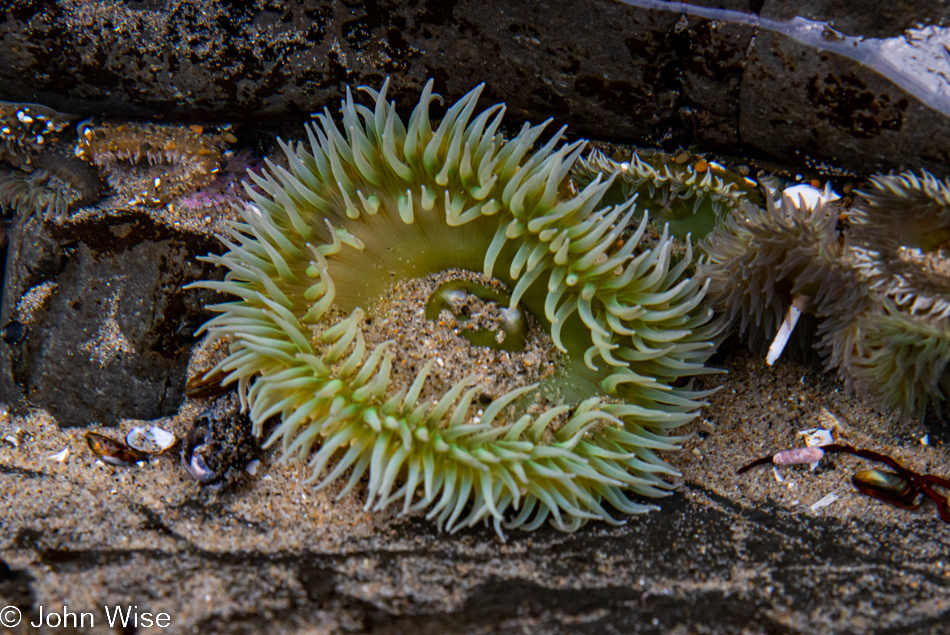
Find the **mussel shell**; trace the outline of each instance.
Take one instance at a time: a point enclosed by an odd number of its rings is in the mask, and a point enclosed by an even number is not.
[[[225,386],[220,383],[228,374],[220,370],[216,370],[208,374],[201,374],[193,376],[188,380],[185,390],[185,394],[188,398],[195,399],[202,399],[222,396],[232,391],[238,386],[236,382]]]
[[[95,432],[87,431],[83,436],[92,453],[105,463],[116,466],[125,467],[145,459],[146,455],[129,446],[123,442]]]
[[[856,489],[865,494],[900,507],[907,509],[916,509],[919,505],[917,501],[920,490],[915,482],[899,474],[888,471],[871,468],[858,471],[852,477],[852,483]]]

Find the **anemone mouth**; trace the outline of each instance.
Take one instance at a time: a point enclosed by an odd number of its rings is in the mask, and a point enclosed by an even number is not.
[[[420,401],[437,400],[454,386],[472,377],[472,387],[478,389],[468,421],[475,423],[481,409],[508,393],[536,384],[539,389],[530,393],[519,405],[519,410],[536,412],[545,405],[556,405],[560,393],[559,380],[565,380],[567,355],[559,351],[543,326],[526,311],[520,311],[524,329],[512,334],[506,330],[508,307],[497,300],[484,300],[475,294],[483,288],[491,289],[499,300],[511,293],[501,282],[479,273],[462,270],[451,270],[418,278],[413,278],[395,284],[369,308],[363,331],[367,346],[371,349],[388,341],[392,343],[393,369],[388,390],[391,395],[409,389],[419,370],[430,360],[436,360],[419,395]],[[520,335],[524,341],[513,350],[505,346]],[[449,303],[440,301],[449,295]]]
[[[677,260],[666,232],[648,248],[641,245],[648,218],[633,225],[634,203],[597,207],[611,180],[596,179],[576,194],[564,182],[583,145],[579,141],[558,147],[561,132],[532,152],[546,125],[526,126],[510,141],[497,132],[504,108],[498,105],[475,115],[478,87],[451,107],[437,127],[430,122],[428,108],[434,97],[430,81],[408,122],[401,120],[383,90],[364,89],[375,100],[371,107],[357,105],[348,91],[340,125],[325,110],[307,130],[309,144],[283,144],[288,168],[269,162],[264,173],[251,175],[261,191],[248,190],[253,202],[223,240],[230,251],[207,259],[229,269],[225,281],[200,283],[239,298],[212,308],[221,314],[206,325],[212,335],[231,337],[230,355],[217,367],[234,381],[259,435],[270,417],[281,417],[266,443],[280,443],[284,458],[308,460],[321,488],[346,477],[340,496],[366,480],[367,510],[402,503],[402,513],[422,512],[450,531],[489,519],[501,537],[505,528],[533,529],[549,519],[560,530],[573,531],[592,518],[617,523],[607,506],[631,515],[654,509],[627,496],[666,496],[673,471],[654,452],[678,447],[670,431],[695,417],[708,392],[692,390],[682,378],[715,371],[703,368],[720,326],[702,304],[706,285],[688,274],[692,251]],[[523,350],[505,350],[503,344],[524,337]],[[434,319],[456,324],[439,334]]]

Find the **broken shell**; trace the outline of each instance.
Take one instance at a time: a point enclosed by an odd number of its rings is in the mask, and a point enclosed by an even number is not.
[[[235,389],[237,385],[236,383],[226,386],[222,386],[221,381],[228,375],[220,370],[214,370],[209,373],[192,376],[187,382],[185,390],[185,395],[192,399],[197,399],[215,397],[221,396]]]
[[[147,458],[144,454],[120,441],[94,432],[85,432],[84,438],[91,451],[105,463],[116,466],[125,467]]]
[[[919,506],[917,500],[920,489],[913,481],[893,472],[871,468],[858,471],[852,477],[852,483],[856,489],[867,495],[906,509],[915,509]]]
[[[177,441],[175,435],[163,429],[156,426],[151,426],[147,428],[137,426],[131,429],[126,437],[126,444],[131,447],[141,452],[152,454],[159,454],[171,448]]]

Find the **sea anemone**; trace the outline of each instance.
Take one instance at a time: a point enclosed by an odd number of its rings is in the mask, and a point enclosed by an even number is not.
[[[850,383],[857,392],[870,396],[874,402],[886,408],[899,410],[906,419],[916,415],[921,420],[931,402],[938,412],[950,386],[950,374],[947,370],[950,359],[950,325],[947,320],[908,315],[889,299],[883,299],[881,306],[857,316],[851,344],[853,348],[844,370]]]
[[[851,232],[851,260],[870,292],[873,302],[871,308],[844,330],[850,340],[843,349],[848,351],[842,374],[858,391],[868,394],[881,406],[900,410],[905,418],[915,415],[921,418],[930,403],[939,411],[950,383],[950,329],[947,321],[950,316],[950,259],[947,252],[950,241],[950,180],[941,181],[929,173],[906,173],[874,176],[861,191],[848,215]]]
[[[106,123],[98,125],[86,120],[77,126],[78,136],[74,150],[75,156],[101,169],[111,186],[132,205],[142,203],[149,206],[163,205],[176,197],[211,183],[221,168],[222,154],[226,144],[237,140],[231,132],[205,132],[202,126],[183,127],[142,123],[132,123],[117,125]]]
[[[950,231],[950,186],[927,173],[873,176],[850,208],[844,211],[815,197],[812,204],[796,202],[785,192],[779,205],[769,199],[764,209],[745,204],[701,244],[710,259],[701,271],[710,278],[713,302],[728,324],[736,326],[759,351],[773,340],[793,301],[811,317],[796,328],[798,346],[813,343],[827,368],[835,370],[848,389],[865,396],[882,408],[899,411],[905,417],[922,416],[931,403],[939,409],[950,382],[947,366],[950,361],[950,264],[945,247]]]
[[[890,299],[909,314],[941,319],[950,318],[950,259],[946,256],[950,245],[950,179],[941,181],[925,171],[919,175],[909,172],[896,175],[878,175],[870,178],[868,187],[863,189],[849,213],[849,222],[852,228],[856,265],[874,292]]]
[[[402,121],[383,89],[361,88],[375,100],[371,107],[356,104],[348,90],[339,126],[326,108],[306,130],[309,143],[282,144],[287,167],[269,161],[248,192],[253,201],[223,239],[228,253],[207,259],[228,269],[225,281],[200,284],[241,298],[211,307],[220,314],[206,325],[212,336],[230,338],[230,354],[216,369],[237,385],[259,436],[270,418],[281,417],[266,443],[281,441],[284,459],[309,459],[313,477],[322,488],[349,473],[341,497],[366,477],[367,511],[401,503],[402,513],[422,512],[449,531],[490,519],[500,537],[506,528],[535,529],[547,519],[560,530],[573,531],[591,518],[618,524],[607,507],[635,515],[654,508],[626,495],[666,496],[671,486],[663,477],[675,474],[653,451],[676,449],[678,439],[668,433],[695,417],[708,391],[693,390],[685,378],[711,371],[703,367],[719,327],[703,305],[705,284],[685,275],[692,255],[676,261],[666,232],[650,249],[638,245],[647,221],[631,225],[634,203],[597,208],[610,180],[596,179],[574,196],[565,180],[584,143],[559,144],[564,129],[532,152],[546,125],[526,125],[508,142],[498,133],[505,107],[498,104],[475,115],[479,86],[449,108],[435,129],[428,111],[436,96],[429,81],[408,122]]]
[[[845,257],[846,249],[837,228],[838,208],[821,201],[813,208],[784,195],[777,201],[767,192],[766,206],[760,207],[746,203],[725,219],[724,224],[700,244],[710,260],[700,269],[712,282],[710,293],[717,311],[722,313],[727,324],[737,326],[740,334],[747,338],[753,349],[763,351],[773,339],[792,302],[798,298],[806,313],[814,317],[811,327],[798,328],[798,346],[807,346],[811,341],[809,330],[813,332],[817,321],[830,318],[833,322],[821,325],[819,332],[823,335],[835,329],[834,325],[859,311],[865,304],[865,293]],[[837,359],[841,354],[829,340],[829,357]]]
[[[941,181],[925,170],[918,174],[906,172],[900,174],[876,175],[869,178],[867,187],[860,190],[854,209],[849,212],[849,219],[862,241],[882,249],[894,250],[901,248],[920,249],[925,252],[934,250],[950,242],[950,179]]]
[[[5,212],[11,211],[20,214],[29,214],[36,213],[45,218],[62,217],[71,205],[82,199],[81,194],[67,182],[42,169],[36,169],[29,173],[18,170],[11,170],[0,168],[0,211]]]
[[[629,161],[615,161],[596,149],[575,165],[574,176],[579,185],[585,185],[599,175],[605,176],[616,175],[613,194],[620,200],[627,200],[638,194],[643,208],[654,216],[654,222],[669,223],[670,232],[675,236],[685,239],[690,233],[693,238],[702,238],[708,235],[718,223],[752,191],[754,183],[726,170],[718,164],[684,154],[676,157],[660,151],[647,152],[634,152]]]

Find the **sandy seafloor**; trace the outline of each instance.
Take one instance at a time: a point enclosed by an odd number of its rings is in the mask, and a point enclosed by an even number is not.
[[[36,606],[100,611],[94,632],[107,632],[100,607],[110,602],[128,602],[173,616],[172,630],[143,629],[138,632],[228,632],[212,625],[244,616],[287,616],[289,597],[308,592],[298,575],[288,570],[285,560],[297,553],[345,554],[372,545],[406,544],[400,529],[408,522],[390,513],[369,513],[362,510],[362,491],[335,500],[338,484],[323,492],[301,482],[308,472],[304,466],[280,464],[267,452],[256,474],[237,487],[210,500],[180,466],[177,449],[137,467],[112,467],[97,461],[83,442],[84,429],[59,429],[49,415],[39,410],[26,417],[1,417],[0,438],[13,435],[17,445],[0,441],[0,505],[2,557],[14,572],[29,571],[29,600]],[[727,501],[738,507],[791,516],[793,524],[814,517],[838,519],[840,528],[856,521],[882,527],[905,527],[923,523],[934,529],[931,540],[912,545],[931,566],[930,579],[948,588],[946,606],[929,608],[944,615],[950,606],[950,526],[938,522],[933,504],[926,499],[917,511],[901,510],[858,494],[850,484],[850,474],[864,461],[838,454],[813,471],[806,466],[780,468],[785,482],[778,482],[769,466],[738,477],[735,469],[754,458],[803,444],[798,432],[837,420],[836,440],[890,454],[912,469],[947,474],[950,461],[943,424],[928,429],[919,423],[901,424],[846,394],[818,366],[783,360],[772,368],[744,349],[733,348],[716,360],[729,374],[704,379],[725,382],[701,416],[683,430],[694,434],[681,451],[666,456],[683,474],[676,496],[706,505]],[[375,558],[346,557],[334,571],[336,588],[371,603],[384,597],[391,611],[417,603],[451,612],[460,603],[461,591],[427,582],[407,557],[405,578],[395,587],[373,577]],[[514,532],[508,545],[500,542],[489,527],[478,527],[436,539],[441,543],[456,541],[492,559],[503,559],[530,547],[522,532]],[[274,631],[315,632],[364,631],[365,623],[346,623],[346,612],[328,610],[299,617],[313,629],[276,620]],[[202,403],[186,401],[178,417],[160,420],[156,423],[181,437]],[[253,582],[239,564],[244,553],[273,554],[273,566],[255,565]],[[537,574],[515,557],[506,575],[531,579]],[[621,531],[595,522],[577,533],[604,536]],[[118,436],[141,422],[129,420],[102,433]],[[832,492],[840,497],[826,507],[811,507]],[[799,623],[802,632],[820,632],[821,617],[812,625]],[[467,575],[465,565],[457,565],[460,589]],[[49,458],[65,448],[70,452],[64,462]],[[670,514],[671,497],[653,515]],[[13,592],[9,584],[0,588],[8,603]],[[862,624],[839,618],[836,623]],[[738,553],[737,560],[756,558]],[[913,587],[904,590],[912,600]]]

